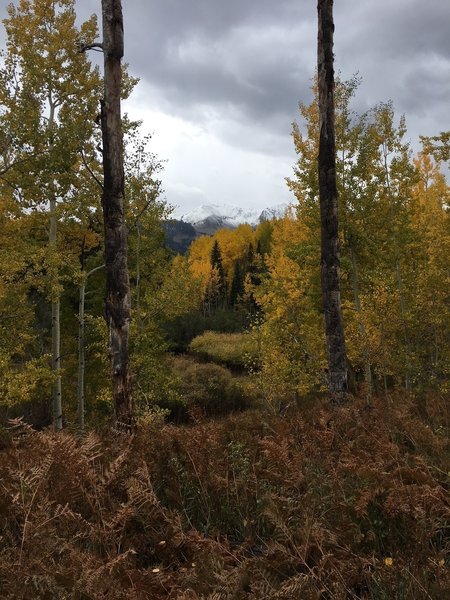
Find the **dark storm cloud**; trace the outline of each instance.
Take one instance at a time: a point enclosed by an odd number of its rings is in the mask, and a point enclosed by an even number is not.
[[[291,122],[298,118],[297,103],[311,101],[311,81],[316,67],[317,0],[122,0],[125,25],[125,57],[131,72],[142,80],[130,102],[129,110],[145,120],[144,128],[155,132],[155,150],[168,159],[164,176],[168,199],[191,208],[204,200],[233,203],[241,197],[246,203],[265,207],[285,201],[287,192],[283,177],[290,175],[295,156],[291,136]],[[419,134],[432,135],[449,128],[448,106],[450,95],[450,0],[335,0],[335,67],[344,80],[358,72],[363,79],[354,101],[353,109],[364,111],[381,101],[392,100],[397,114],[406,113],[408,135],[417,151]],[[93,13],[101,14],[101,0],[77,0],[76,9],[80,21]],[[7,15],[4,2],[0,7],[0,16]],[[101,60],[101,55],[91,54],[92,58]]]
[[[434,113],[436,117],[436,130],[449,128],[448,121],[439,123],[442,101],[450,96],[450,37],[448,33],[450,21],[450,3],[442,0],[388,0],[356,3],[345,0],[342,12],[337,10],[336,23],[336,47],[337,61],[347,75],[356,69],[363,77],[362,94],[367,106],[382,100],[392,99],[398,112],[405,112],[407,117],[417,117]]]
[[[311,80],[315,69],[316,35],[316,0],[177,0],[151,1],[128,0],[124,5],[127,33],[127,54],[131,69],[149,84],[152,96],[148,102],[154,106],[158,104],[170,113],[198,122],[207,122],[218,112],[232,121],[251,122],[257,127],[264,125],[275,134],[280,125],[295,119],[298,101],[309,101]],[[342,0],[335,3],[336,33],[335,37],[336,67],[346,78],[358,71],[364,80],[357,105],[367,107],[381,101],[392,99],[398,112],[420,115],[436,106],[449,95],[450,69],[450,3],[446,0]],[[442,123],[435,128],[445,129],[449,125]]]
[[[277,113],[292,114],[305,88],[303,84],[311,75],[311,71],[301,54],[313,56],[315,35],[314,22],[314,8],[310,5],[308,14],[301,9],[302,2],[257,0],[223,2],[195,0],[191,2],[172,0],[151,3],[140,15],[141,4],[135,0],[126,4],[126,17],[132,29],[132,35],[128,34],[128,52],[132,68],[157,89],[175,113],[187,116],[191,113],[198,119],[198,106],[209,106],[223,109],[230,105],[238,109],[243,118],[264,119]],[[311,38],[309,43],[305,44],[306,38]]]
[[[316,0],[123,0],[125,24],[126,56],[131,72],[141,78],[145,85],[148,107],[209,127],[220,118],[223,139],[236,140],[243,127],[265,128],[273,136],[286,136],[286,125],[297,117],[297,102],[310,100],[310,87],[316,60]],[[334,7],[336,25],[335,42],[336,68],[346,78],[357,72],[362,76],[363,82],[356,99],[356,106],[365,109],[380,101],[392,99],[397,111],[413,118],[426,117],[428,126],[437,130],[446,129],[444,105],[450,95],[450,1],[444,0],[336,0]],[[77,10],[81,18],[100,11],[100,0],[78,0]]]

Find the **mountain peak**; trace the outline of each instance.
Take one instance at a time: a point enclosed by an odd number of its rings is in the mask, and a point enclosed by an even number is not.
[[[272,207],[266,208],[262,210],[258,208],[243,208],[236,205],[228,205],[206,204],[198,207],[182,215],[181,220],[191,224],[198,232],[210,235],[220,228],[235,228],[241,224],[247,223],[254,227],[263,221],[269,220],[282,217],[288,208],[288,204],[282,204]]]

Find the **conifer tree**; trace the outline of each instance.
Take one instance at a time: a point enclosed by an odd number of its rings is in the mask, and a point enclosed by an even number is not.
[[[226,279],[222,261],[222,253],[218,241],[215,240],[212,247],[210,256],[211,272],[210,283],[207,292],[209,306],[213,309],[223,307],[226,301]]]
[[[234,267],[233,276],[231,284],[230,291],[229,303],[231,307],[234,307],[242,296],[244,291],[244,274],[240,264],[240,261],[236,261]]]

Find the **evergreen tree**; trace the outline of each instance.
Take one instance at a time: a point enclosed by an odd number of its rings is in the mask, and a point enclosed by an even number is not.
[[[231,307],[234,307],[242,296],[244,292],[244,273],[242,269],[239,261],[237,261],[234,266],[233,277],[230,290],[229,303]]]
[[[208,286],[206,292],[206,301],[209,311],[214,310],[220,307],[223,307],[226,302],[226,283],[225,272],[223,267],[221,250],[218,241],[215,240],[210,254],[211,274]]]
[[[253,244],[249,242],[243,266],[243,272],[244,292],[242,297],[244,306],[247,311],[250,318],[258,313],[259,306],[255,298],[254,292],[256,287],[260,285],[261,281],[260,273],[261,271],[259,264],[259,258],[255,254]]]
[[[260,253],[255,253],[253,246],[254,245],[250,243],[248,247],[246,256],[245,261],[245,272],[248,277],[249,283],[253,286],[258,286],[261,282],[261,272],[260,257]]]

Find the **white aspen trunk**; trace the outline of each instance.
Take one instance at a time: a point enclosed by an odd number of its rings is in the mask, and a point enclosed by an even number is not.
[[[78,344],[78,365],[77,388],[77,409],[79,430],[83,431],[85,426],[85,305],[86,287],[89,277],[98,270],[103,269],[105,265],[101,265],[94,268],[85,275],[84,279],[79,288],[79,310],[78,319],[79,323]]]
[[[400,311],[402,322],[405,355],[406,359],[405,382],[405,390],[408,391],[411,389],[411,373],[410,350],[409,334],[407,326],[406,315],[406,304],[403,291],[403,279],[402,279],[400,263],[398,256],[398,246],[397,237],[394,229],[393,238],[395,257],[395,265],[397,284],[399,293]],[[383,150],[384,168],[391,209],[392,213],[392,196],[388,162],[388,155],[385,143],[383,143]]]
[[[85,423],[85,393],[84,389],[85,367],[85,347],[84,343],[85,325],[85,295],[86,283],[84,280],[79,289],[79,313],[78,317],[79,321],[78,348],[78,367],[77,390],[77,401],[78,423],[80,431],[84,431]]]
[[[60,316],[60,301],[59,292],[51,291],[51,341],[52,363],[52,371],[55,377],[53,392],[53,422],[55,430],[60,431],[63,427],[62,414],[62,393],[61,370],[61,339]],[[57,232],[56,200],[53,196],[50,201],[50,220],[49,243],[51,252],[56,252]],[[58,272],[53,274],[51,284],[53,288],[54,285],[58,286]]]
[[[396,270],[397,284],[399,292],[400,307],[402,322],[405,353],[406,360],[405,381],[405,391],[411,391],[411,372],[410,349],[409,335],[406,317],[406,305],[403,290],[403,281],[401,271],[400,262],[398,258],[396,260]]]
[[[58,270],[52,270],[51,291],[51,341],[52,363],[52,371],[55,377],[53,392],[53,424],[56,431],[60,431],[63,427],[62,412],[62,393],[61,370],[61,339],[60,316],[60,295],[52,287],[59,287],[59,281]],[[50,211],[49,246],[52,253],[57,251],[57,217],[56,213],[57,203],[55,192],[52,190],[49,209]],[[47,128],[51,131],[55,123],[55,113],[56,107],[53,101],[50,91],[48,97],[50,111]]]
[[[136,225],[137,238],[136,253],[136,316],[138,328],[138,333],[141,334],[143,329],[143,324],[141,312],[141,277],[140,270],[141,248],[141,225],[139,219]]]

